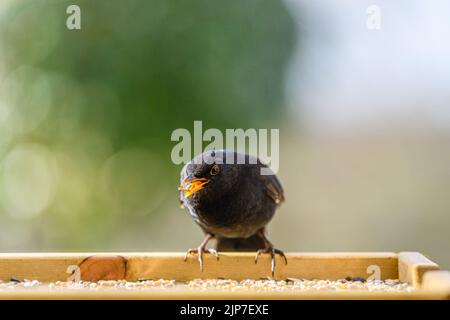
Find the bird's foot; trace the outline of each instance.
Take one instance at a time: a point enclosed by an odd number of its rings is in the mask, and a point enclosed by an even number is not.
[[[288,264],[287,258],[283,251],[282,251],[271,246],[267,248],[258,250],[255,256],[255,265],[258,261],[259,256],[263,253],[269,253],[271,256],[271,272],[273,278],[275,271],[275,264],[276,266],[275,258],[276,254],[280,255],[283,258],[286,265]]]
[[[192,254],[197,254],[200,267],[200,269],[203,273],[203,254],[206,253],[212,254],[212,255],[216,257],[217,260],[219,260],[219,255],[217,251],[213,249],[208,249],[204,247],[200,246],[198,248],[194,248],[188,249],[184,258],[184,261],[186,261],[189,255]]]

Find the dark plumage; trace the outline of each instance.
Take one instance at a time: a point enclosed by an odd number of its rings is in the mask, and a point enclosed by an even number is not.
[[[206,237],[202,244],[196,249],[190,249],[187,254],[197,251],[201,269],[203,268],[202,255],[206,251],[217,255],[217,251],[205,249],[206,245],[211,238],[217,238],[217,248],[224,251],[237,250],[258,250],[255,259],[255,263],[260,253],[267,252],[272,255],[272,273],[274,272],[276,252],[286,258],[282,252],[274,248],[265,235],[264,228],[273,216],[277,207],[284,199],[283,190],[280,183],[275,175],[261,175],[261,168],[268,168],[255,157],[230,151],[219,150],[221,151],[209,151],[197,156],[184,166],[181,172],[180,191],[180,199],[195,221],[205,233]]]

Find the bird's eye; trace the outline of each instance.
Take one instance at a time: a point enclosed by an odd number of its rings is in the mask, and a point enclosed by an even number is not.
[[[211,168],[210,173],[210,175],[214,176],[218,174],[220,170],[218,165],[216,164]]]

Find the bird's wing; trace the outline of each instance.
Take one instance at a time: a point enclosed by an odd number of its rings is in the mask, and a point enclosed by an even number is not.
[[[265,178],[263,178],[266,190],[267,195],[277,204],[279,204],[285,201],[284,192],[282,187],[279,181],[276,176],[277,175],[270,175],[266,176],[262,176]]]
[[[285,201],[284,192],[280,182],[275,174],[270,174],[272,175],[260,175],[263,181],[265,188],[266,194],[277,204],[279,204]],[[262,166],[266,167],[268,166],[264,165]]]

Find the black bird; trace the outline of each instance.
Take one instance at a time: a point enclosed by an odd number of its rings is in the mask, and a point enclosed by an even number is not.
[[[287,265],[287,258],[281,250],[276,249],[266,236],[265,227],[273,216],[278,205],[284,201],[283,189],[275,174],[267,175],[261,175],[261,169],[271,170],[255,157],[249,155],[226,150],[208,151],[197,156],[184,166],[181,172],[180,191],[180,200],[182,205],[186,207],[195,221],[205,233],[205,238],[198,248],[188,250],[185,257],[185,261],[190,253],[197,253],[201,271],[203,268],[203,253],[212,253],[218,258],[217,250],[228,251],[242,251],[257,250],[254,263],[257,263],[260,253],[270,253],[272,261],[271,268],[273,277],[275,268],[275,255],[279,253]],[[217,241],[216,250],[206,248],[207,243],[214,237]]]

